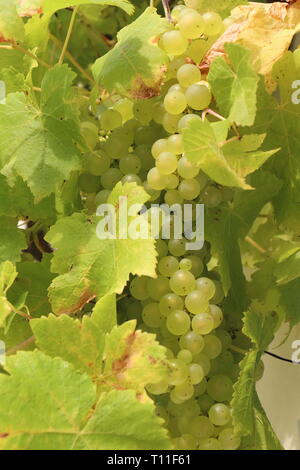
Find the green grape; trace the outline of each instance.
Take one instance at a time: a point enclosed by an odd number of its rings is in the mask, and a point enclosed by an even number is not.
[[[188,376],[188,369],[187,365],[183,362],[177,359],[173,359],[175,360],[170,361],[170,373],[168,379],[169,384],[174,386],[183,383],[187,380]]]
[[[164,100],[164,105],[166,112],[167,112],[172,115],[178,115],[182,113],[186,108],[187,104],[187,101],[185,96],[182,92],[173,90],[175,91],[169,91],[165,97]]]
[[[115,168],[111,168],[105,172],[101,177],[101,183],[104,189],[112,190],[117,183],[122,179],[123,175],[119,169]]]
[[[175,387],[173,391],[173,396],[177,398],[175,399],[182,401],[186,401],[193,397],[194,392],[194,388],[193,385],[188,382],[184,382],[184,383],[175,386]]]
[[[185,349],[181,349],[178,353],[176,358],[182,361],[186,364],[190,364],[191,363],[193,358],[192,354],[189,350]]]
[[[87,145],[90,149],[94,149],[95,148],[97,143],[98,143],[98,127],[93,123],[89,121],[85,121],[87,122],[82,122],[80,125],[80,131]]]
[[[184,156],[179,159],[178,164],[177,170],[179,175],[183,178],[186,179],[190,179],[196,177],[199,173],[200,169],[194,164],[189,161],[185,156]]]
[[[168,152],[169,147],[168,140],[166,139],[158,139],[152,146],[151,152],[155,160],[161,153],[165,152]]]
[[[195,436],[197,439],[201,439],[208,438],[212,436],[214,432],[214,427],[213,425],[210,421],[208,417],[202,416],[195,416],[197,417],[193,417],[190,421],[190,430],[191,434]]]
[[[202,197],[203,202],[207,207],[212,208],[216,207],[221,203],[223,199],[222,192],[218,189],[212,186],[211,186],[204,190],[205,191]]]
[[[170,62],[168,68],[167,75],[167,79],[174,79],[176,78],[178,69],[185,63],[185,58],[183,57],[177,57],[179,56],[175,57]]]
[[[203,263],[200,257],[194,255],[190,255],[186,257],[191,261],[192,265],[191,271],[195,278],[199,277],[203,271],[204,267]]]
[[[161,297],[159,304],[159,307],[161,312],[164,316],[168,316],[172,311],[177,310],[182,310],[183,306],[184,306],[182,298],[173,293],[168,293]]]
[[[147,181],[149,185],[152,189],[159,190],[163,190],[166,186],[167,179],[166,175],[161,174],[157,167],[155,167],[150,170],[149,171],[147,175]]]
[[[203,394],[198,398],[198,402],[200,406],[202,412],[206,414],[214,403],[214,401],[207,393]]]
[[[186,240],[184,239],[173,239],[168,242],[168,249],[171,255],[176,256],[182,256],[185,254],[186,250]]]
[[[180,191],[173,189],[175,190],[169,190],[165,193],[164,198],[165,202],[170,206],[171,206],[174,204],[181,204],[183,203],[183,199],[179,192]]]
[[[203,351],[210,359],[214,359],[218,357],[222,350],[222,344],[220,340],[217,336],[210,334],[209,334],[204,337],[204,347]]]
[[[128,153],[128,149],[130,145],[126,139],[125,138],[123,139],[119,137],[118,133],[114,134],[112,132],[104,144],[104,149],[107,155],[112,159],[119,159],[124,155]]]
[[[172,276],[170,280],[170,287],[173,292],[178,295],[184,296],[188,294],[194,289],[195,285],[195,279],[192,273],[188,271],[178,270]]]
[[[202,350],[204,346],[204,342],[203,337],[192,331],[189,331],[189,332],[182,336],[181,337],[179,342],[181,349],[186,349],[190,351],[193,355],[195,355],[199,354]]]
[[[215,331],[215,335],[219,338],[222,344],[222,349],[227,349],[232,343],[232,339],[229,333],[226,331],[222,329],[219,329]]]
[[[201,277],[196,280],[196,289],[201,292],[202,296],[209,300],[214,296],[215,292],[215,286],[214,282],[210,279],[205,277]]]
[[[176,84],[171,85],[168,90],[168,93],[173,92],[177,92],[185,94],[184,93],[184,88],[178,83],[174,83]]]
[[[186,88],[195,83],[199,82],[201,79],[201,73],[199,69],[196,65],[190,64],[183,64],[178,70],[177,74],[177,78],[179,83],[182,87]]]
[[[211,362],[207,355],[202,352],[200,352],[194,356],[194,362],[195,362],[201,366],[204,372],[205,377],[206,376],[209,374],[211,367]],[[204,346],[204,339],[203,341],[203,348]]]
[[[157,300],[161,300],[159,299],[170,291],[169,284],[169,279],[166,277],[162,276],[158,276],[156,279],[150,278],[147,281],[147,287],[149,295],[152,299]]]
[[[195,110],[202,110],[207,109],[212,99],[211,93],[207,86],[196,84],[192,84],[194,85],[189,86],[186,91],[185,94],[188,106]]]
[[[134,103],[133,107],[133,111],[134,117],[144,125],[148,125],[151,120],[152,120],[153,114],[153,105],[154,105],[153,101],[144,99],[143,100],[139,100]]]
[[[233,362],[233,356],[231,352],[227,350],[223,351],[222,351],[216,359],[212,360],[211,365],[211,374],[213,375],[218,374],[222,374],[230,376],[231,370],[232,372]]]
[[[167,54],[174,56],[178,56],[183,54],[186,50],[188,46],[188,41],[179,31],[173,30],[174,31],[169,31],[164,33],[161,38],[161,45]]]
[[[155,190],[149,186],[148,182],[146,181],[144,181],[143,184],[143,186],[145,190],[149,195],[150,196],[150,200],[151,202],[155,201],[159,198],[161,191]]]
[[[200,185],[201,189],[201,191],[204,189],[208,182],[208,178],[204,173],[200,171],[200,173],[198,174],[196,178],[198,181]]]
[[[139,157],[133,154],[128,154],[120,159],[119,163],[119,167],[122,173],[125,175],[129,173],[133,174],[137,174],[140,172],[141,168],[141,161]]]
[[[209,418],[214,425],[219,426],[223,426],[229,423],[231,419],[231,414],[230,410],[225,404],[221,403],[217,403],[213,405],[212,405],[210,409],[209,410]]]
[[[140,127],[136,130],[134,138],[134,141],[136,146],[141,145],[145,145],[152,146],[153,143],[160,137],[161,133],[160,128],[153,124],[153,125],[145,127]]]
[[[199,13],[194,10],[184,11],[180,16],[178,22],[179,29],[183,36],[188,39],[194,39],[199,38],[204,31],[204,21],[202,17]]]
[[[213,281],[215,286],[215,293],[213,297],[211,298],[211,302],[214,304],[220,304],[224,298],[224,294],[222,286],[220,282],[218,281]]]
[[[167,113],[165,113],[163,117],[163,127],[168,133],[173,134],[177,132],[179,123],[182,118],[182,115],[174,115]]]
[[[165,276],[169,277],[176,272],[179,268],[179,264],[178,260],[175,257],[171,256],[167,256],[163,258],[162,257],[158,264],[158,269],[159,273]]]
[[[197,198],[199,196],[201,188],[199,183],[196,179],[192,178],[190,179],[184,179],[180,184],[178,188],[178,189],[180,193],[184,199],[190,201]]]
[[[154,328],[158,328],[161,324],[163,319],[163,317],[160,311],[159,306],[157,302],[152,302],[150,303],[149,303],[143,308],[142,313],[142,318],[144,322],[146,325]]]
[[[130,292],[133,297],[138,300],[144,300],[148,298],[149,298],[149,296],[147,286],[147,278],[145,277],[136,277],[131,281],[130,286]]]
[[[190,319],[189,315],[185,312],[181,310],[174,310],[169,314],[167,318],[166,325],[168,329],[173,335],[177,336],[186,334],[189,330],[190,324]]]
[[[209,304],[209,309],[208,311],[213,320],[214,324],[214,328],[218,328],[221,324],[223,320],[223,313],[221,309],[216,305],[211,304],[210,306]]]
[[[163,152],[157,157],[156,162],[156,166],[161,174],[166,175],[167,175],[171,174],[175,172],[177,167],[177,160],[176,155],[175,155],[170,152]]]
[[[148,146],[144,144],[135,147],[134,153],[135,154],[140,158],[141,164],[141,170],[147,170],[147,171],[154,166],[155,162],[153,157],[150,151]]]
[[[179,183],[179,177],[174,174],[169,174],[171,175],[167,175],[167,183],[166,188],[170,190],[172,190],[176,189]]]
[[[208,382],[207,389],[208,394],[216,401],[219,402],[230,401],[232,396],[233,390],[233,386],[232,382],[229,377],[221,374],[213,375]]]
[[[139,176],[135,174],[126,174],[121,180],[122,184],[129,183],[136,183],[137,185],[141,185],[142,183],[142,182]]]
[[[152,384],[148,384],[146,387],[146,389],[150,394],[155,395],[160,395],[166,393],[167,393],[169,386],[167,381],[165,380],[162,381],[157,383]]]
[[[212,451],[221,450],[221,446],[219,442],[216,438],[208,438],[206,439],[201,439],[198,444],[198,449],[206,451],[204,450]]]
[[[185,0],[185,4],[188,8],[196,10],[200,10],[203,4],[203,0]]]
[[[133,102],[127,98],[123,98],[119,100],[114,104],[114,110],[118,111],[121,115],[124,122],[128,121],[133,118]]]
[[[197,333],[202,335],[206,335],[210,333],[214,328],[214,321],[211,315],[208,313],[203,312],[198,314],[193,317],[192,322],[192,329]]]
[[[79,180],[78,182],[80,190],[86,193],[97,193],[101,187],[100,178],[96,176],[89,173],[83,173],[79,176]]]
[[[175,135],[171,135],[167,140],[167,142],[169,147],[169,151],[175,154],[175,155],[179,155],[183,153],[184,149],[183,148],[183,140],[182,135],[178,134],[173,134]]]
[[[200,364],[194,363],[193,363],[188,366],[189,368],[189,381],[194,385],[198,384],[202,381],[204,377],[204,373],[203,369]]]
[[[91,174],[97,176],[101,176],[110,168],[111,162],[111,160],[104,152],[100,154],[94,153],[92,153],[87,156],[86,165],[87,171]]]
[[[207,311],[208,307],[208,303],[207,299],[203,296],[201,292],[197,290],[194,290],[188,294],[185,299],[185,305],[188,311],[193,314],[196,315],[196,314],[200,314]]]
[[[190,434],[186,433],[184,433],[184,434],[176,439],[175,438],[174,446],[176,450],[195,450],[197,446],[197,441],[195,437]]]
[[[156,240],[156,248],[158,255],[160,258],[166,256],[168,253],[168,247],[167,243],[163,240],[159,239],[160,240]]]
[[[218,438],[219,442],[220,445],[223,450],[234,450],[238,449],[241,443],[241,439],[236,434],[235,436],[234,429],[231,427],[225,429],[221,431]]]
[[[207,379],[204,377],[200,383],[194,386],[194,392],[195,398],[197,398],[204,394],[206,392],[207,384]],[[198,402],[199,410],[200,412],[200,406]],[[200,414],[199,412],[198,414]]]
[[[110,131],[117,128],[121,126],[123,121],[122,116],[117,110],[111,109],[106,109],[101,115],[100,120],[100,124],[102,129],[106,131]]]
[[[203,14],[204,25],[204,29],[203,31],[206,35],[210,36],[214,36],[218,34],[223,32],[224,28],[223,22],[221,16],[214,12],[208,12]]]
[[[234,190],[232,188],[226,187],[222,187],[220,190],[222,194],[222,200],[228,202],[232,202],[232,201],[234,197]]]
[[[184,270],[191,271],[192,266],[192,262],[191,260],[187,258],[184,258],[180,261],[179,266],[181,270]]]
[[[162,124],[163,120],[163,117],[165,110],[163,103],[159,102],[160,103],[155,103],[153,107],[153,121],[158,124]]]
[[[182,116],[179,121],[177,125],[178,131],[181,132],[186,128],[187,128],[190,122],[197,121],[201,121],[201,117],[195,114],[187,114],[183,116]]]
[[[108,198],[110,195],[111,191],[109,190],[100,190],[102,191],[98,192],[95,198],[95,203],[96,207],[107,202]]]
[[[174,389],[173,388],[170,392],[170,400],[175,404],[181,404],[184,402],[179,398],[178,398],[176,394]]]
[[[187,8],[183,5],[178,5],[174,7],[171,12],[171,15],[173,19],[177,20],[179,16],[182,12],[182,11],[186,9]]]

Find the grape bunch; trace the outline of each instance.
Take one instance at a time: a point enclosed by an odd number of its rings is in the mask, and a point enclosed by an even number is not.
[[[81,131],[86,147],[83,172],[79,177],[79,185],[86,210],[92,213],[101,204],[106,202],[113,188],[119,181],[135,183],[144,187],[150,198],[149,202],[164,202],[169,205],[203,203],[209,208],[214,208],[222,204],[229,204],[233,196],[233,191],[216,184],[185,156],[182,132],[192,120],[202,120],[202,113],[209,108],[213,98],[208,82],[204,80],[197,62],[200,41],[210,37],[217,39],[224,31],[226,24],[218,14],[211,12],[200,14],[201,0],[186,0],[186,5],[176,5],[171,13],[173,28],[161,35],[158,45],[170,56],[170,63],[160,97],[134,101],[119,95],[113,95],[98,106],[96,116],[90,116],[82,125]],[[175,449],[234,450],[240,447],[240,438],[234,432],[230,404],[234,385],[239,373],[238,361],[242,358],[232,350],[232,336],[228,329],[222,309],[224,295],[217,271],[209,269],[210,252],[208,244],[200,251],[186,251],[186,238],[177,239],[173,236],[168,240],[158,239],[156,245],[158,255],[157,278],[134,277],[118,305],[119,312],[127,319],[137,319],[139,329],[155,333],[159,341],[166,349],[169,362],[169,377],[162,382],[148,385],[146,390],[156,403],[157,412],[164,420]]]

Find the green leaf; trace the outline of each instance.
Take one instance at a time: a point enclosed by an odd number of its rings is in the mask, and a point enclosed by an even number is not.
[[[212,4],[210,0],[204,0],[201,4],[201,12],[207,12],[207,11],[211,12],[212,10],[219,13],[224,18],[225,16],[225,18],[230,14],[231,10],[240,5],[248,4],[248,0],[223,0],[218,2],[214,2],[213,7],[212,9]]]
[[[17,220],[13,218],[12,217],[0,217],[0,224],[1,228],[0,235],[0,262],[8,260],[12,262],[16,262],[20,260],[21,253],[27,246],[24,232],[17,228]]]
[[[0,0],[0,42],[18,41],[22,41],[24,37],[24,28],[23,21],[19,18],[15,4],[12,1],[8,2],[5,0]]]
[[[80,137],[75,119],[74,106],[74,93],[71,84],[75,76],[73,72],[69,71],[66,65],[56,66],[46,73],[42,83],[41,102],[41,108],[37,109],[28,104],[24,95],[19,93],[9,95],[5,104],[0,105],[0,136],[2,143],[0,151],[0,160],[2,164],[2,173],[11,176],[20,175],[30,188],[37,201],[56,191],[65,179],[69,177],[71,172],[81,167],[79,153],[74,144]]]
[[[220,112],[227,117],[229,121],[234,122],[238,125],[247,126],[251,126],[254,122],[256,111],[256,94],[259,79],[251,64],[251,56],[250,52],[242,46],[232,43],[226,43],[224,48],[229,57],[230,66],[223,57],[219,57],[214,60],[210,68],[208,79],[217,102]]]
[[[95,378],[101,376],[103,352],[105,341],[105,334],[109,332],[115,322],[116,312],[116,300],[114,295],[103,297],[98,303],[91,317],[85,315],[81,321],[73,319],[65,315],[58,317],[51,315],[30,321],[30,324],[38,347],[47,354],[53,357],[59,357],[69,362],[77,369],[88,374]]]
[[[52,271],[60,275],[52,282],[49,291],[50,298],[54,313],[72,313],[78,311],[93,298],[114,292],[121,293],[129,277],[129,273],[155,277],[156,255],[154,239],[99,239],[96,233],[97,227],[97,218],[76,213],[69,217],[60,219],[50,230],[46,239],[55,249],[52,265]],[[149,197],[143,189],[134,183],[127,183],[123,185],[119,182],[110,195],[108,203],[115,205],[117,217],[119,213],[119,196],[127,197],[128,207],[136,203],[140,208]],[[133,223],[141,219],[137,216],[133,216],[128,220]]]
[[[131,14],[133,13],[134,9],[133,5],[131,4],[129,0],[44,0],[42,6],[43,4],[43,9],[45,14],[52,15],[55,11],[78,5],[85,5],[89,4],[100,5],[109,5],[118,7],[124,10],[126,13]]]
[[[272,341],[274,336],[274,330],[277,324],[276,315],[264,315],[252,310],[247,312],[244,319],[244,324],[243,331],[246,336],[248,336],[255,345],[257,350],[262,351],[267,348]]]
[[[297,325],[300,321],[300,304],[299,300],[300,284],[300,276],[298,278],[279,287],[281,293],[281,297],[280,301],[285,311],[286,315],[286,320],[290,322],[291,326]]]
[[[206,120],[202,121],[199,120],[190,122],[188,126],[183,132],[183,136],[185,155],[191,162],[197,165],[212,179],[218,183],[223,185],[249,189],[249,185],[247,185],[243,178],[239,177],[229,165],[217,140],[214,129],[210,123]]]
[[[144,388],[147,384],[159,382],[167,377],[168,369],[168,364],[165,353],[165,348],[157,343],[154,334],[144,333],[139,330],[135,331],[136,321],[129,321],[120,326],[116,326],[107,337],[104,354],[106,358],[101,387],[104,390],[112,388],[121,389],[133,389],[140,393],[144,393]]]
[[[132,23],[121,30],[118,34],[118,43],[112,50],[102,57],[97,60],[93,67],[93,72],[96,80],[110,92],[114,90],[121,94],[126,94],[135,99],[150,98],[159,94],[161,85],[165,74],[168,61],[167,55],[157,45],[158,37],[169,28],[167,21],[158,16],[155,8],[147,8],[145,12]]]
[[[6,294],[8,289],[11,287],[15,280],[18,274],[14,264],[8,261],[6,261],[0,264],[0,290],[1,294]]]
[[[153,403],[141,403],[136,399],[133,391],[114,391],[102,395],[94,408],[96,400],[96,390],[89,377],[74,370],[72,366],[58,358],[51,358],[40,352],[34,352],[20,352],[16,355],[7,358],[5,369],[10,375],[0,374],[0,419],[1,449],[14,450],[87,450],[124,449],[131,450],[166,449],[171,448],[166,432],[161,426],[162,420],[155,415]]]
[[[296,247],[296,251],[277,265],[275,269],[275,275],[277,279],[278,284],[285,284],[299,277],[300,277],[300,249]]]

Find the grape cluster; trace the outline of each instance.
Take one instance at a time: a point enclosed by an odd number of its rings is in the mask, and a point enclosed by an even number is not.
[[[157,278],[133,277],[124,297],[117,306],[127,319],[137,319],[139,328],[155,333],[160,343],[166,347],[169,364],[169,377],[162,382],[148,385],[147,390],[156,403],[157,412],[163,419],[173,441],[175,449],[192,450],[239,449],[241,439],[234,433],[230,403],[233,391],[233,384],[238,375],[238,359],[231,349],[232,338],[228,331],[222,308],[224,294],[216,271],[210,271],[207,265],[210,258],[209,249],[206,243],[201,251],[186,251],[186,238],[178,239],[173,236],[169,241],[159,239],[156,244],[158,255]],[[219,187],[205,175],[199,167],[189,161],[185,156],[182,132],[192,120],[201,120],[201,113],[210,106],[212,96],[209,84],[203,79],[199,68],[191,57],[195,57],[199,41],[209,37],[217,38],[224,30],[224,23],[218,14],[211,12],[200,14],[201,0],[186,0],[186,5],[178,5],[172,10],[173,28],[163,34],[158,44],[171,58],[161,95],[152,99],[132,101],[126,97],[113,95],[98,107],[96,119],[91,117],[82,124],[81,131],[86,146],[89,150],[85,155],[83,172],[79,177],[79,185],[87,211],[94,212],[98,205],[106,202],[114,186],[119,182],[133,182],[144,187],[150,198],[150,202],[164,202],[169,205],[201,202],[211,208],[232,200],[232,189]]]

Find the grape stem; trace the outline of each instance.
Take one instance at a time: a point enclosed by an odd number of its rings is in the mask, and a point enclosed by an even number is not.
[[[17,50],[30,57],[46,68],[51,68],[51,65],[47,63],[28,50],[22,47],[18,44],[14,42],[13,42],[9,44],[11,45],[0,45],[0,49],[2,49],[13,50],[13,49]]]
[[[261,253],[264,254],[266,254],[266,250],[254,240],[251,237],[247,236],[245,237],[245,241],[252,245],[255,248]]]
[[[217,118],[218,119],[222,120],[226,120],[226,118],[212,110],[213,109],[207,108],[207,109],[203,111],[202,116],[202,118],[203,122],[207,114],[211,115]]]
[[[61,65],[63,62],[65,54],[67,50],[72,32],[74,25],[76,17],[79,7],[79,5],[77,5],[73,10],[67,33],[64,43],[63,47],[58,63],[59,64]]]
[[[170,12],[169,0],[162,0],[163,5],[164,9],[165,15],[169,22],[172,22],[171,11]]]
[[[6,354],[9,355],[11,355],[17,352],[18,351],[23,349],[27,347],[35,342],[35,338],[36,337],[32,336],[30,337],[21,343],[8,350]]]

